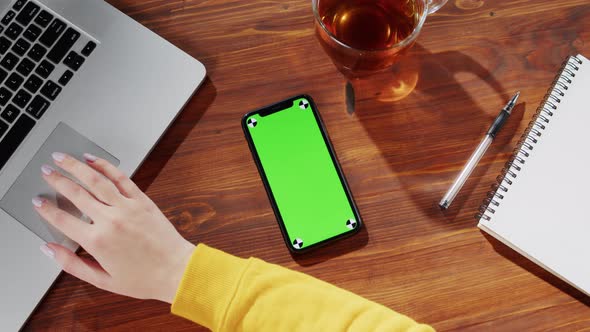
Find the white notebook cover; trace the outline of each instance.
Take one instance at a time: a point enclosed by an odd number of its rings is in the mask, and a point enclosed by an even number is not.
[[[526,162],[522,165],[516,161],[521,170],[512,169],[517,178],[507,175],[507,179],[512,180],[512,185],[504,181],[503,185],[509,191],[497,190],[504,198],[496,197],[497,206],[490,204],[489,208],[495,212],[488,210],[478,223],[480,228],[541,266],[590,296],[590,130],[590,61],[583,56],[579,55],[570,59],[570,64],[563,67],[576,74],[574,78],[566,71],[560,81],[569,87],[567,91],[559,84],[554,86],[553,95],[561,99],[560,104],[550,97],[549,101],[556,105],[557,109],[553,110],[549,104],[544,105],[554,113],[552,117],[544,113],[549,123],[536,119],[546,126],[544,130],[535,126],[542,134],[537,143],[529,142],[534,150],[523,149],[530,153],[529,157],[519,154]],[[565,96],[561,97],[555,87],[564,92]]]

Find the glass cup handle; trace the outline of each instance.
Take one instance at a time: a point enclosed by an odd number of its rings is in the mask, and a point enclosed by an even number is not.
[[[448,0],[428,0],[428,14],[432,14],[445,5]]]

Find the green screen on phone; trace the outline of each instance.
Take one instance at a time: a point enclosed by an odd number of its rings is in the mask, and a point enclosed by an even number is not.
[[[324,137],[313,103],[306,98],[293,99],[291,107],[265,115],[255,112],[245,118],[245,128],[249,134],[264,177],[278,213],[279,221],[283,223],[283,230],[292,249],[300,250],[356,230],[360,222],[351,198],[346,188],[344,180],[340,175],[334,158]]]

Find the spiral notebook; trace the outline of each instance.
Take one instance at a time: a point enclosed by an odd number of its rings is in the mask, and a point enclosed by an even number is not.
[[[480,228],[536,263],[586,294],[590,296],[590,214],[587,209],[590,204],[590,156],[588,128],[590,124],[590,61],[581,55],[568,57],[531,123],[523,135],[514,154],[498,178],[498,182],[485,200],[478,215]]]

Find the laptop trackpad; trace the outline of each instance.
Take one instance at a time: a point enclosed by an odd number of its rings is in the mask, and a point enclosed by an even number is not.
[[[37,195],[42,196],[76,217],[83,216],[67,199],[53,191],[42,178],[40,169],[43,164],[53,165],[51,154],[55,152],[65,152],[83,161],[83,153],[90,153],[107,160],[118,167],[120,161],[64,123],[60,123],[37,152],[0,202],[0,207],[18,221],[47,242],[68,243],[69,239],[39,216],[32,206],[31,199]]]

